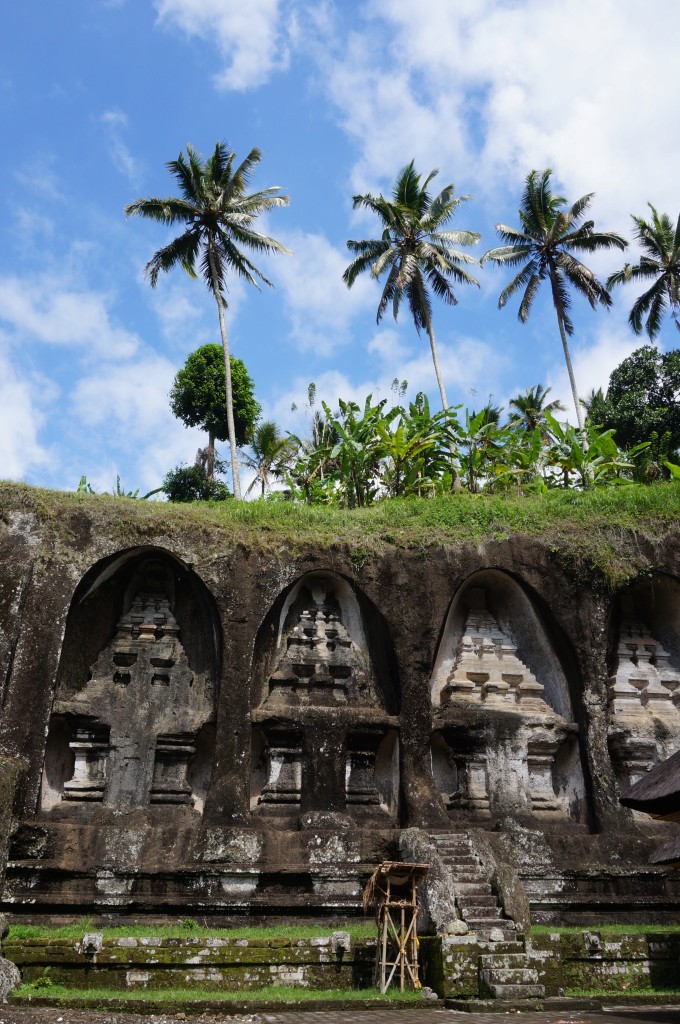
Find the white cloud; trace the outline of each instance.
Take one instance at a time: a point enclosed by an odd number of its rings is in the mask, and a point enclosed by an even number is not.
[[[366,276],[358,279],[350,290],[342,280],[342,275],[351,257],[335,247],[321,234],[298,232],[285,236],[285,244],[294,251],[294,258],[276,259],[276,285],[283,292],[284,302],[291,320],[293,337],[301,349],[313,349],[319,354],[328,355],[347,340],[350,322],[361,313],[366,316],[367,330],[374,321],[380,294],[378,286]]]
[[[397,402],[392,390],[393,381],[408,381],[408,388],[404,400],[412,400],[420,390],[430,396],[432,410],[441,408],[428,340],[424,337],[409,347],[395,329],[383,329],[368,343],[368,350],[377,357],[373,375],[357,378],[350,372],[331,370],[312,375],[316,386],[316,408],[321,410],[322,399],[335,412],[339,398],[352,400],[362,405],[370,393],[376,400],[387,398],[389,403]],[[453,343],[444,341],[438,342],[438,354],[449,400],[453,404],[463,403],[468,406],[484,404],[490,395],[500,396],[509,361],[484,341],[477,338],[464,336]],[[311,378],[298,376],[284,393],[280,393],[264,410],[265,418],[274,419],[282,429],[304,435],[308,430],[311,415],[307,399],[307,389]],[[298,407],[291,412],[292,402]]]
[[[100,120],[106,130],[109,152],[117,170],[130,181],[133,186],[139,186],[142,174],[142,165],[133,155],[121,136],[128,123],[127,115],[115,107],[101,115]]]
[[[22,344],[27,338],[50,344],[85,348],[102,358],[113,359],[129,357],[134,354],[139,344],[137,336],[113,323],[108,309],[109,297],[99,292],[72,289],[61,280],[46,276],[33,280],[11,277],[0,278],[0,320],[11,327]]]
[[[4,352],[0,351],[0,479],[21,479],[33,470],[46,467],[49,462],[49,453],[38,440],[39,431],[45,420],[45,408],[50,396],[49,389],[41,385],[40,381],[22,376]]]
[[[96,489],[110,489],[117,472],[121,472],[122,482],[126,490],[159,486],[165,473],[180,462],[193,463],[196,451],[205,441],[205,435],[198,430],[189,430],[170,413],[168,396],[177,365],[148,349],[133,361],[102,370],[98,368],[78,381],[71,395],[71,408],[74,421],[86,428],[101,448],[101,453],[92,452],[92,463],[106,466],[91,478]],[[111,458],[111,451],[119,452],[118,459],[131,469],[123,473],[117,467],[117,460]]]
[[[154,0],[159,22],[172,24],[188,35],[214,43],[227,64],[215,77],[217,88],[241,91],[263,85],[275,71],[287,67],[288,61],[287,37],[288,25],[284,23],[279,0],[251,0],[248,4],[225,0]]]
[[[635,0],[574,0],[569,5],[527,0],[520,4],[506,0],[430,0],[426,18],[413,0],[371,0],[367,26],[353,36],[340,57],[329,42],[324,61],[329,94],[338,107],[343,126],[361,148],[354,170],[354,183],[360,190],[391,179],[412,155],[422,169],[441,165],[447,180],[465,178],[467,188],[478,193],[504,187],[517,191],[530,168],[553,166],[570,199],[596,191],[595,222],[611,230],[629,230],[629,212],[642,212],[649,197],[661,208],[675,209],[677,198],[678,134],[668,130],[676,122],[680,69],[677,59],[677,39],[680,32],[680,6],[668,3],[642,6]]]

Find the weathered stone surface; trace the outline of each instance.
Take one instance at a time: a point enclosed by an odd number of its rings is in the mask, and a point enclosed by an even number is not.
[[[8,994],[21,982],[21,975],[19,970],[14,963],[4,958],[0,957],[0,1003],[6,1003]]]
[[[398,856],[400,829],[485,830],[497,861],[512,865],[541,920],[566,920],[577,914],[677,914],[680,885],[668,872],[646,865],[665,828],[637,821],[617,803],[623,763],[642,764],[647,733],[627,727],[609,702],[626,603],[599,574],[564,557],[541,538],[518,537],[410,550],[384,546],[359,558],[341,545],[242,544],[220,525],[112,503],[65,500],[58,515],[24,492],[5,501],[0,528],[0,754],[15,775],[0,770],[0,864],[12,839],[3,905],[47,913],[80,908],[84,914],[135,907],[135,912],[229,913],[289,909],[335,914],[359,911],[362,884],[377,861]],[[657,645],[646,672],[645,714],[652,716],[657,753],[675,743],[673,673],[680,673],[680,540],[669,534],[662,548],[626,533],[614,543],[633,549],[640,576],[628,585],[637,618]],[[479,589],[500,651],[493,693],[480,701],[442,698]],[[441,910],[442,926],[455,917]]]
[[[450,926],[459,924],[454,891],[450,874],[446,869],[434,844],[428,835],[420,829],[411,828],[401,831],[399,843],[400,859],[414,863],[428,863],[430,867],[427,879],[419,886],[418,897],[421,910],[419,921],[419,931],[450,932]],[[465,933],[469,929],[465,925]]]

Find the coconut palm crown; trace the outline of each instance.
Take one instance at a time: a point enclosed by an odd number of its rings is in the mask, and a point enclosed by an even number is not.
[[[631,280],[645,282],[653,281],[652,286],[636,300],[629,315],[629,322],[634,332],[639,335],[644,328],[650,339],[654,339],[660,330],[664,314],[668,308],[677,329],[680,330],[680,215],[674,228],[670,218],[666,213],[659,214],[653,205],[649,204],[653,219],[646,221],[640,217],[632,216],[635,227],[635,237],[644,252],[637,264],[627,264],[608,278],[606,287],[610,288]]]
[[[465,265],[478,264],[477,259],[453,247],[474,245],[480,240],[479,233],[463,230],[444,230],[460,204],[471,197],[454,195],[455,186],[449,183],[434,198],[427,189],[439,171],[433,169],[422,182],[412,160],[399,174],[393,187],[391,199],[369,194],[353,196],[353,209],[366,208],[377,214],[383,226],[380,239],[347,242],[348,249],[356,256],[342,275],[345,282],[351,288],[359,275],[367,271],[377,280],[387,274],[375,319],[379,322],[390,304],[396,321],[402,301],[406,299],[416,329],[427,331],[443,409],[449,408],[439,363],[433,326],[430,291],[451,306],[458,303],[452,284],[480,284],[467,270]]]
[[[233,273],[259,288],[259,282],[272,286],[270,282],[243,252],[243,248],[258,253],[289,252],[281,243],[254,230],[253,224],[257,216],[275,207],[287,205],[290,197],[281,194],[278,185],[252,194],[247,191],[253,173],[262,156],[256,148],[235,168],[236,155],[223,143],[217,143],[212,154],[205,160],[188,144],[186,152],[166,165],[179,187],[179,197],[140,199],[124,208],[127,216],[137,215],[169,225],[183,224],[184,231],[156,253],[146,265],[145,272],[152,287],[156,286],[160,274],[180,265],[192,278],[201,277],[216,300],[225,364],[227,417],[229,431],[234,497],[241,498],[236,445],[228,339],[224,319],[228,275]]]
[[[520,428],[532,433],[536,427],[545,425],[545,413],[548,412],[552,415],[559,411],[564,411],[564,407],[559,400],[547,401],[551,387],[546,388],[541,384],[537,384],[509,400],[509,406],[515,411],[508,426]]]
[[[573,289],[585,297],[594,309],[598,303],[608,308],[613,303],[608,291],[591,270],[574,256],[573,252],[589,252],[612,248],[624,249],[628,243],[619,234],[595,231],[593,220],[583,220],[594,194],[586,194],[568,208],[566,199],[552,192],[550,180],[552,169],[542,171],[532,170],[527,177],[519,211],[520,229],[497,223],[496,230],[504,245],[490,250],[482,256],[481,262],[488,260],[511,267],[520,266],[519,271],[501,293],[498,304],[501,309],[515,293],[523,291],[518,313],[520,322],[527,322],[536,295],[542,282],[549,281],[565,357],[579,428],[583,429],[584,423],[567,340],[575,332],[569,313],[571,305],[569,289]]]

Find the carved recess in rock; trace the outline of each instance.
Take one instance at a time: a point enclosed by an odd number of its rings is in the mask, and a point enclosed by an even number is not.
[[[100,652],[80,687],[62,676],[55,698],[43,774],[42,809],[63,812],[79,804],[100,805],[124,812],[156,804],[174,804],[201,808],[207,778],[205,759],[210,757],[210,724],[214,718],[213,683],[209,672],[192,670],[173,610],[175,580],[169,565],[161,559],[146,559],[136,566],[128,584],[113,636]]]
[[[586,820],[585,790],[566,674],[536,610],[524,590],[507,574],[486,569],[470,578],[454,599],[447,620],[433,675],[434,727],[432,746],[433,775],[454,818],[533,814],[544,817],[568,815],[577,820]]]
[[[356,603],[334,577],[317,574],[307,578],[284,608],[275,666],[269,677],[265,704],[308,704],[319,705],[375,703],[377,696],[376,689],[372,684],[372,674],[363,627]]]
[[[677,625],[680,608],[680,586],[672,578],[659,576],[630,588],[619,596],[612,619],[609,700],[609,747],[615,771],[622,786],[626,787],[637,781],[647,770],[676,751],[680,745],[680,641]]]
[[[259,633],[254,674],[251,809],[258,813],[275,813],[279,824],[294,812],[306,815],[319,812],[372,818],[384,828],[386,815],[395,820],[398,802],[397,675],[383,622],[367,600],[362,603],[346,580],[331,572],[316,571],[303,576],[276,604]]]

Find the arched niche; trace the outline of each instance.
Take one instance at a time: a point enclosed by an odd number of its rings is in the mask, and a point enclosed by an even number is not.
[[[378,827],[393,827],[398,817],[399,791],[399,754],[398,733],[399,690],[397,668],[386,625],[376,608],[344,578],[329,569],[306,573],[280,595],[263,622],[256,641],[252,692],[251,811],[279,827],[291,827],[326,811]]]
[[[467,690],[462,686],[453,693],[451,683],[456,674],[475,676],[475,668],[479,669],[479,679],[471,678],[468,690],[470,699],[501,709],[537,713],[551,711],[569,721],[573,719],[571,695],[567,677],[553,639],[548,633],[544,619],[525,589],[508,573],[495,569],[484,569],[470,576],[454,596],[443,630],[432,677],[432,699],[435,706],[443,705],[453,696],[465,698]],[[492,686],[497,675],[499,687]]]
[[[382,617],[369,600],[354,589],[345,578],[330,570],[316,570],[303,575],[275,602],[258,633],[254,661],[252,703],[255,708],[271,703],[292,706],[359,706],[372,707],[393,715],[399,711],[399,686],[395,659],[387,628]]]
[[[90,818],[94,814],[117,814],[152,809],[156,805],[173,805],[201,813],[209,783],[214,755],[215,698],[221,659],[221,632],[213,598],[197,575],[169,552],[152,547],[131,549],[99,562],[84,576],[76,590],[67,620],[46,747],[42,778],[41,811],[60,817]]]
[[[622,786],[627,786],[637,781],[643,773],[680,748],[680,581],[669,575],[658,573],[639,580],[620,591],[613,602],[610,615],[608,641],[609,677],[609,747],[615,772]]]
[[[562,658],[568,655],[566,643],[528,592],[507,572],[487,568],[470,576],[456,593],[446,619],[432,677],[434,724],[431,747],[433,777],[451,816],[458,821],[534,817],[586,824],[588,813],[582,764],[568,678]]]

